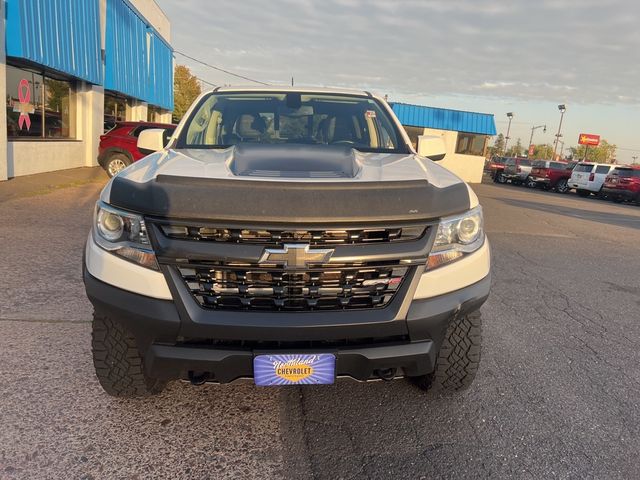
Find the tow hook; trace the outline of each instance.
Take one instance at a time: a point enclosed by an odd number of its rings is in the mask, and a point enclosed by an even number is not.
[[[196,375],[197,374],[193,371],[189,371],[188,376],[189,380],[192,385],[203,385],[208,380],[211,378],[211,374],[208,372],[204,372],[200,374]]]
[[[397,369],[395,368],[388,368],[384,369],[379,369],[374,372],[379,378],[385,381],[390,381],[394,379],[396,375]]]

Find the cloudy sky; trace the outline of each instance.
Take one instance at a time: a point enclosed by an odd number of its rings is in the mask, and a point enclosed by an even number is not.
[[[270,83],[290,84],[292,75],[297,85],[347,86],[388,94],[390,100],[496,114],[497,131],[506,133],[506,112],[514,111],[511,136],[527,145],[532,126],[547,124],[547,133],[537,129],[533,143],[552,142],[559,123],[558,103],[567,103],[563,132],[567,147],[576,143],[579,132],[596,133],[619,146],[618,161],[632,161],[632,155],[640,155],[640,2],[636,0],[445,0],[369,1],[347,0],[156,0],[172,21],[172,45],[178,51],[251,78]],[[216,84],[244,84],[248,83],[200,65],[177,54],[176,63],[187,64],[198,77]]]

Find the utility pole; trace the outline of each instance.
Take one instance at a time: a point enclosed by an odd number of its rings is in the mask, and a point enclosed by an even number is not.
[[[564,113],[566,112],[566,106],[565,104],[561,104],[557,106],[561,113],[560,124],[559,122],[558,132],[556,135],[556,139],[554,145],[553,160],[555,161],[558,144],[561,136],[561,130]]]
[[[514,113],[513,112],[509,112],[506,114],[509,119],[507,134],[505,138],[504,150],[504,154],[506,155],[509,138],[511,122],[512,122],[512,118],[514,117]]]

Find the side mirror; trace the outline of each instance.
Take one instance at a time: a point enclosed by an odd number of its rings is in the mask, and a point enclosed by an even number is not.
[[[165,129],[157,128],[143,130],[139,135],[137,142],[137,148],[143,153],[152,153],[164,149],[166,139],[165,138]]]
[[[442,137],[436,136],[422,135],[418,137],[418,148],[417,150],[419,155],[426,157],[433,161],[438,161],[443,159],[446,154],[446,146]]]

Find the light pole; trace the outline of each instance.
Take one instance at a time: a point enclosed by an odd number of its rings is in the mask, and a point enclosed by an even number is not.
[[[532,126],[531,130],[531,134],[529,144],[529,149],[531,149],[532,142],[533,138],[534,132],[536,129],[543,128],[543,133],[546,133],[546,125],[540,125],[538,126]]]
[[[561,130],[563,118],[564,114],[566,110],[566,106],[565,104],[561,104],[557,106],[561,113],[561,116],[558,131],[554,145],[554,150],[552,160],[555,160],[558,144],[561,136]]]
[[[505,138],[504,151],[505,156],[507,151],[508,142],[510,138],[509,136],[511,123],[514,116],[513,112],[509,112],[506,114],[509,119],[507,133]]]

